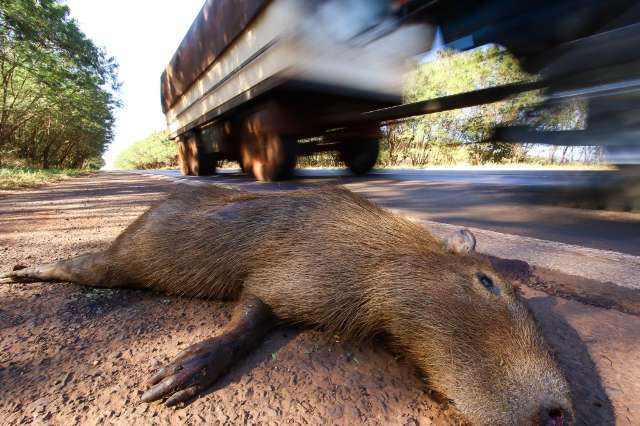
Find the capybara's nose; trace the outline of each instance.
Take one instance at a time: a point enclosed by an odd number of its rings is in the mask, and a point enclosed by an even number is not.
[[[550,409],[546,408],[542,409],[540,417],[541,418],[540,425],[543,426],[565,426],[566,415],[563,409],[554,407]]]

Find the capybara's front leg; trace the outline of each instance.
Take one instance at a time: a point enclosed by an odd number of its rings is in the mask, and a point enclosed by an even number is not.
[[[164,404],[168,406],[178,405],[191,399],[213,384],[232,365],[259,345],[268,331],[272,329],[277,323],[277,319],[272,313],[269,307],[255,297],[245,295],[241,299],[234,312],[232,319],[220,336],[209,339],[191,346],[181,352],[173,362],[159,370],[150,380],[151,388],[141,396],[144,402],[149,402],[168,397]]]

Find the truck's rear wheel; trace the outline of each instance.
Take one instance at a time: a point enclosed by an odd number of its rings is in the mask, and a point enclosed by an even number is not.
[[[640,165],[636,164],[628,164],[626,165],[618,165],[618,178],[616,182],[618,189],[617,197],[613,196],[610,196],[610,204],[612,201],[623,210],[630,211],[640,211]]]
[[[178,143],[178,161],[180,170],[183,175],[194,176],[206,176],[215,174],[217,162],[217,157],[215,153],[207,153],[196,136],[192,136],[180,140]]]
[[[290,123],[296,121],[284,106],[275,102],[267,102],[256,107],[253,112],[246,116],[243,121],[240,133],[240,152],[239,158],[242,170],[246,173],[253,175],[258,181],[273,181],[287,179],[293,174],[296,165],[298,150],[297,138],[290,136]]]
[[[242,142],[240,156],[241,168],[247,173],[252,174],[258,181],[273,181],[286,179],[292,176],[294,170],[296,165],[297,155],[297,139],[276,134],[271,132],[246,135]]]
[[[356,175],[363,175],[367,173],[373,168],[377,161],[379,153],[379,139],[374,137],[364,137],[360,138],[354,138],[344,141],[340,145],[340,157],[347,167]]]
[[[181,174],[186,176],[191,175],[190,158],[191,154],[190,153],[190,149],[188,145],[184,140],[179,140],[177,146],[177,150],[178,164]]]

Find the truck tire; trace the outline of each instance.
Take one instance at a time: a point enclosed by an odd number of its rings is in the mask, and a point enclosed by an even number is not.
[[[270,132],[256,135],[246,135],[242,142],[240,157],[240,162],[242,170],[252,175],[259,181],[263,181],[267,182],[287,179],[291,177],[295,169],[297,158],[297,139]]]
[[[614,196],[610,196],[609,203],[622,210],[636,212],[640,211],[640,165],[636,164],[626,164],[624,165],[618,165],[618,175],[616,185],[618,193]]]
[[[379,153],[379,139],[371,137],[367,138],[356,138],[341,142],[339,151],[341,159],[354,175],[362,175],[366,174],[373,168],[377,161]]]
[[[177,146],[177,150],[178,164],[181,174],[185,176],[191,175],[190,166],[190,150],[188,145],[184,140],[179,140]]]
[[[207,153],[198,143],[196,137],[191,137],[184,140],[180,140],[178,143],[178,161],[180,170],[182,175],[191,176],[207,176],[215,174],[217,162],[217,157],[215,153]]]
[[[194,176],[210,176],[216,174],[216,168],[218,159],[216,154],[202,153],[201,152],[196,155],[197,161],[196,159],[195,164],[192,168],[192,172]]]

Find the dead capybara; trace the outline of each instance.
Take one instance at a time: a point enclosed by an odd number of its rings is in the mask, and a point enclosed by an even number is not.
[[[141,397],[145,402],[166,398],[168,406],[186,401],[214,382],[233,362],[260,343],[261,338],[280,321],[318,326],[330,332],[361,339],[384,333],[395,350],[405,354],[427,377],[431,388],[448,397],[473,424],[496,425],[556,425],[573,423],[573,411],[567,384],[528,311],[515,292],[484,259],[474,253],[475,239],[469,231],[460,231],[444,242],[433,237],[424,227],[385,210],[343,188],[334,187],[274,193],[250,193],[216,186],[184,187],[134,221],[107,250],[52,264],[27,268],[4,275],[1,282],[57,280],[101,287],[142,287],[185,296],[240,300],[233,318],[222,334],[190,347],[151,379],[152,387]]]

